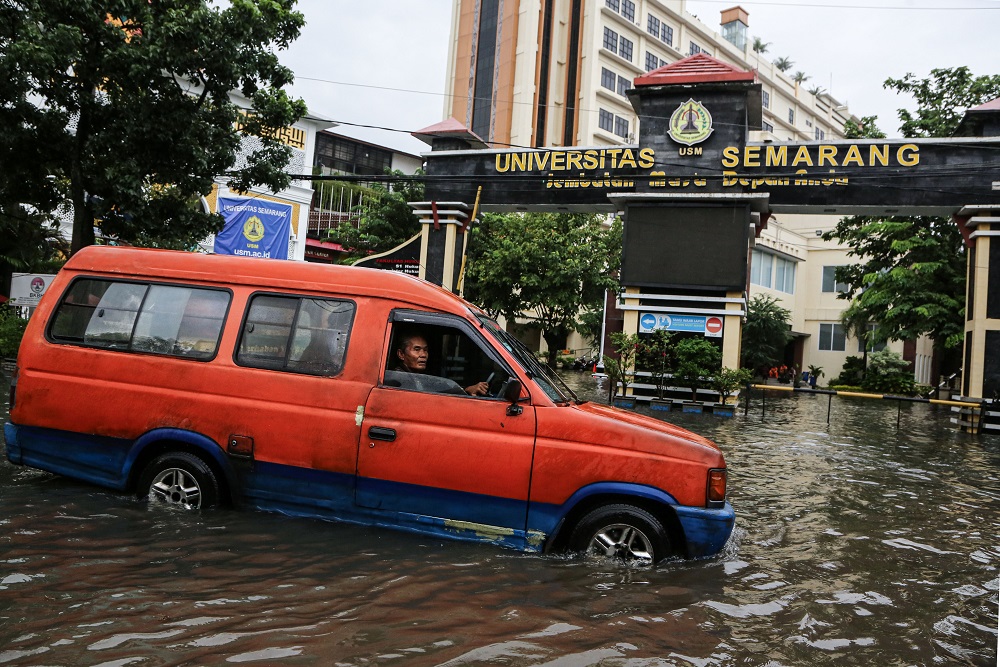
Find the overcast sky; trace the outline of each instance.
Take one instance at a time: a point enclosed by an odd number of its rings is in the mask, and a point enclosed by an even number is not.
[[[721,10],[739,4],[749,13],[749,34],[770,43],[765,58],[789,57],[795,64],[789,72],[801,71],[810,76],[806,87],[821,86],[848,105],[855,116],[878,115],[880,128],[891,137],[899,136],[897,108],[913,106],[909,99],[881,87],[886,77],[901,78],[910,71],[922,79],[934,68],[968,66],[975,75],[1000,74],[1000,0],[772,0],[765,2],[722,0],[688,0],[687,10],[717,32]],[[407,132],[377,131],[343,125],[334,131],[418,154],[428,147],[407,134],[443,120],[445,76],[452,6],[451,0],[299,0],[298,6],[308,21],[300,37],[281,58],[298,77],[291,93],[306,100],[311,113],[340,122],[393,128]]]

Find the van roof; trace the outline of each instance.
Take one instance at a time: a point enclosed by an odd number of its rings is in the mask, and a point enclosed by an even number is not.
[[[194,281],[219,285],[235,284],[269,288],[278,288],[388,298],[445,311],[465,313],[470,305],[459,297],[429,282],[397,272],[359,267],[164,250],[111,246],[89,246],[78,251],[65,263],[64,270],[76,272],[93,272],[123,276]]]

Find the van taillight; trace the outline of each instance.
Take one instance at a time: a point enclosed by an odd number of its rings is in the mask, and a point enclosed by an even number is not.
[[[727,476],[727,471],[724,469],[710,469],[708,478],[707,499],[709,506],[719,505],[724,503],[726,498]]]

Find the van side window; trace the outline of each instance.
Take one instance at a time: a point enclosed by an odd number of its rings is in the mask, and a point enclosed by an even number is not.
[[[344,301],[265,295],[257,295],[251,300],[238,348],[236,363],[243,366],[330,376],[342,371],[348,338],[356,306],[352,302]]]
[[[215,356],[231,295],[224,291],[190,287],[124,282],[96,279],[76,280],[58,306],[49,333],[55,341],[111,349],[202,359],[209,359]]]
[[[414,323],[405,321],[394,324],[387,368],[384,375],[384,386],[431,393],[452,394],[485,398],[496,397],[502,383],[513,375],[486,353],[479,343],[457,327],[433,323]]]

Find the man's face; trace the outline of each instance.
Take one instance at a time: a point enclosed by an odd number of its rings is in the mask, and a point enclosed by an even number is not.
[[[408,371],[413,372],[422,373],[426,371],[428,356],[428,345],[425,339],[419,336],[410,339],[406,344],[402,350],[397,350],[397,355],[402,363]]]

